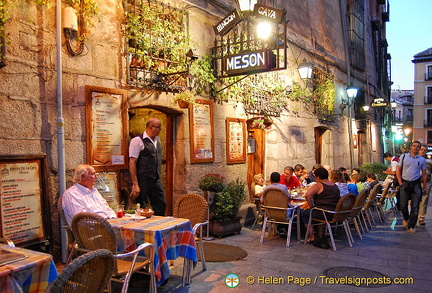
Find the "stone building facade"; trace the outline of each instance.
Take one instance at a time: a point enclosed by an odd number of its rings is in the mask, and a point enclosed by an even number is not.
[[[250,184],[253,173],[263,173],[267,178],[272,171],[282,172],[285,166],[299,163],[310,169],[316,163],[328,164],[335,168],[343,166],[349,169],[370,161],[382,161],[382,118],[371,117],[362,112],[361,107],[376,98],[389,98],[387,45],[385,41],[385,26],[388,19],[389,1],[365,0],[315,1],[278,0],[259,2],[286,11],[286,69],[280,71],[286,83],[287,92],[297,83],[303,84],[296,68],[306,59],[315,69],[332,75],[335,93],[332,114],[323,118],[314,113],[312,100],[288,100],[280,109],[280,115],[271,117],[273,123],[268,130],[255,130],[244,135],[252,134],[262,143],[255,153],[249,154],[245,163],[227,164],[227,147],[226,118],[230,117],[248,120],[256,116],[246,112],[239,101],[214,102],[214,162],[191,163],[189,109],[181,109],[173,100],[173,93],[136,87],[128,83],[124,3],[110,0],[98,1],[99,15],[93,18],[92,34],[85,39],[83,53],[77,56],[68,55],[65,45],[65,34],[61,34],[61,57],[62,83],[59,84],[57,64],[55,7],[22,1],[8,7],[10,18],[6,21],[3,66],[0,70],[0,111],[1,115],[0,156],[46,154],[48,163],[48,194],[44,195],[50,203],[55,248],[59,245],[58,213],[55,205],[59,192],[59,167],[58,139],[59,87],[62,91],[62,113],[64,120],[64,152],[66,187],[70,186],[74,167],[86,161],[86,114],[85,85],[127,90],[127,109],[131,120],[131,112],[140,117],[141,124],[149,116],[161,117],[166,151],[165,179],[169,215],[176,197],[185,193],[201,193],[197,182],[206,173],[220,173],[228,182],[238,178]],[[188,12],[188,28],[191,39],[198,52],[210,52],[217,38],[213,27],[237,5],[235,1],[183,1],[177,0],[164,3]],[[360,89],[357,99],[349,101],[345,90],[350,83]],[[123,188],[128,189],[127,170],[120,170]],[[212,94],[202,94],[197,98],[213,100]]]

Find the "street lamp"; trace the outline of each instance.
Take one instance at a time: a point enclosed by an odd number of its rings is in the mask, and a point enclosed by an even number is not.
[[[257,0],[238,0],[239,5],[242,12],[253,11],[254,9],[254,5],[259,1]]]
[[[358,88],[357,88],[351,83],[346,89],[348,97],[351,99],[357,98],[356,97],[358,92]]]
[[[305,60],[303,60],[303,61],[298,67],[298,69],[301,79],[305,80],[306,79],[311,79],[312,77],[313,68],[312,65]]]

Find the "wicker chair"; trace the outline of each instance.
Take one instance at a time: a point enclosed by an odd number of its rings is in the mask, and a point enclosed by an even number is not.
[[[135,272],[142,272],[150,275],[150,292],[156,292],[156,280],[154,270],[154,246],[150,243],[141,244],[138,248],[130,252],[121,254],[116,254],[116,246],[117,248],[115,233],[108,221],[100,216],[92,213],[80,213],[75,215],[72,221],[72,231],[78,245],[78,250],[85,252],[96,250],[101,248],[108,249],[115,257],[115,267],[112,280],[114,281],[123,282],[122,293],[126,293],[128,288],[131,275]],[[138,254],[148,247],[147,253],[148,257],[140,256]],[[111,284],[109,284],[108,291],[111,292]],[[141,271],[144,267],[147,272]]]
[[[372,205],[376,208],[376,212],[377,212],[380,219],[381,220],[378,209],[376,206],[376,198],[378,194],[378,193],[382,188],[382,184],[378,184],[373,187],[373,188],[370,193],[362,210],[362,214],[365,218],[371,229],[376,225],[371,209]],[[365,220],[365,224],[366,226],[366,222]]]
[[[70,263],[76,252],[77,244],[74,238],[71,227],[68,225],[63,209],[62,205],[62,201],[63,195],[61,195],[58,199],[57,203],[57,207],[61,222],[61,227],[66,230],[67,234],[68,242],[67,250],[68,248],[69,253],[68,257],[66,261],[66,265]]]
[[[11,247],[15,247],[15,245],[13,241],[11,239],[3,237],[0,237],[0,243],[5,244],[6,244]]]
[[[356,200],[356,196],[352,193],[348,193],[341,197],[338,202],[334,211],[322,209],[316,207],[312,208],[309,219],[306,235],[309,235],[309,229],[311,228],[312,220],[315,222],[318,222],[318,224],[326,224],[327,229],[329,233],[331,239],[333,250],[337,251],[332,231],[332,227],[338,227],[339,222],[343,226],[348,239],[349,246],[352,247],[354,241],[350,231],[349,225],[347,220],[351,213],[354,206]],[[314,210],[322,212],[324,220],[318,219],[312,217]],[[333,218],[330,222],[327,218],[326,213],[333,214]]]
[[[189,219],[193,228],[193,233],[198,236],[197,241],[199,251],[201,258],[202,268],[205,272],[207,270],[206,266],[205,257],[202,240],[203,231],[202,227],[205,225],[208,225],[207,216],[208,204],[206,200],[201,195],[195,194],[185,194],[179,198],[176,202],[174,206],[173,216],[177,218],[184,218]]]
[[[290,199],[281,189],[273,188],[269,188],[264,190],[263,197],[263,203],[262,207],[264,210],[264,220],[261,233],[260,243],[263,243],[264,239],[265,231],[267,228],[267,224],[270,224],[269,231],[269,236],[273,234],[274,229],[272,224],[288,224],[288,229],[286,247],[290,246],[291,233],[293,221],[297,216],[297,213],[299,206],[293,207],[289,207]],[[300,222],[297,217],[297,239],[300,241]]]
[[[54,282],[49,287],[46,292],[53,293],[88,293],[90,292],[95,293],[104,292],[108,284],[114,269],[115,260],[113,254],[108,250],[104,249],[100,249],[85,254],[77,258],[67,266],[65,268]]]
[[[362,241],[362,233],[365,233],[365,229],[367,229],[363,227],[361,218],[362,216],[361,212],[369,195],[370,190],[371,189],[367,188],[363,190],[362,190],[358,196],[357,197],[353,208],[351,214],[348,219],[348,223],[353,223],[359,237]],[[360,231],[360,227],[362,231],[361,233]]]

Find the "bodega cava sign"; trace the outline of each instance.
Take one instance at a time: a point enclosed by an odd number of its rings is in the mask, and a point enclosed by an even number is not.
[[[259,4],[255,4],[253,14],[253,16],[257,17],[264,18],[267,20],[277,23],[281,22],[282,19],[284,15],[284,10],[277,9],[272,7],[266,6]]]
[[[371,107],[376,108],[385,107],[389,106],[388,105],[387,101],[383,98],[377,98],[373,99],[373,100],[371,104]]]
[[[223,61],[225,71],[227,75],[231,76],[248,74],[252,73],[263,72],[268,71],[276,67],[276,58],[275,54],[271,51],[267,50],[261,50],[259,51],[246,51],[236,55],[227,56]]]
[[[241,21],[241,17],[236,9],[235,9],[229,13],[224,19],[215,26],[214,25],[214,30],[217,35],[224,35],[230,31],[233,27]]]

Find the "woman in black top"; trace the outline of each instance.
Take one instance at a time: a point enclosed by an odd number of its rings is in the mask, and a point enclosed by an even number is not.
[[[311,208],[316,207],[328,210],[335,210],[337,203],[340,198],[340,190],[336,184],[328,180],[328,171],[324,168],[319,168],[314,172],[317,184],[311,187],[307,193],[306,193],[305,197],[310,208],[302,210],[302,219],[305,224],[306,228],[309,220]],[[313,227],[309,231],[309,235],[306,235],[307,239],[305,240],[308,242],[313,242],[314,238]],[[321,211],[314,211],[313,217],[317,219],[324,219]],[[321,224],[318,228],[318,235],[321,235],[322,231],[322,227]],[[331,214],[326,214],[327,219],[331,220],[333,215]]]

